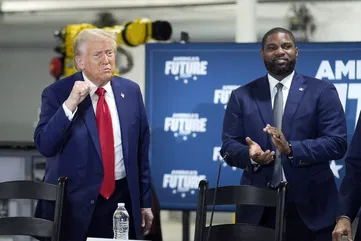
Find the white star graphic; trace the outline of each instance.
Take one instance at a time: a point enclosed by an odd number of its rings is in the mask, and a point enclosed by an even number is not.
[[[335,161],[333,160],[332,162],[331,160],[330,167],[335,177],[338,179],[340,178],[339,174],[339,170],[343,168],[343,165],[337,165]]]

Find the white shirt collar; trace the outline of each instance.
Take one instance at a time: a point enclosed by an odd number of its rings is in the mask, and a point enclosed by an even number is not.
[[[83,77],[85,82],[89,83],[91,86],[90,96],[93,96],[98,88],[93,82],[88,79],[84,73],[83,71],[82,73]],[[113,96],[113,93],[110,81],[105,85],[103,87],[110,96]]]
[[[279,81],[273,77],[269,74],[268,73],[268,78],[271,90],[275,88],[278,83],[282,83],[283,84],[283,88],[287,89],[291,89],[290,88],[294,74],[295,72],[293,71],[290,75],[286,76],[282,81]]]

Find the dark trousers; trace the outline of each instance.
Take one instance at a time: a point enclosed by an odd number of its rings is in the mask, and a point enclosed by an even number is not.
[[[111,197],[107,200],[100,195],[97,199],[95,206],[95,208],[89,228],[88,227],[87,237],[106,238],[113,238],[113,214],[117,207],[117,203],[123,202],[130,216],[129,225],[129,239],[135,239],[135,235],[133,217],[132,212],[131,201],[128,188],[127,178],[125,178],[116,181],[115,190]]]
[[[314,231],[310,230],[305,224],[302,220],[294,204],[286,204],[285,209],[285,215],[286,231],[284,240],[287,241],[332,241],[332,233],[334,226],[327,227],[320,230]],[[270,208],[266,207],[263,214],[260,222],[260,226],[268,227],[271,228],[275,228],[275,219],[276,215],[275,208]]]

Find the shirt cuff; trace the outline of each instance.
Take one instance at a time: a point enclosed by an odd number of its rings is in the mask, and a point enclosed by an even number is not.
[[[351,219],[347,216],[344,215],[337,217],[336,222],[341,218],[345,218],[351,221]]]
[[[257,171],[260,165],[251,158],[250,159],[251,163],[253,166],[253,171]]]
[[[65,104],[65,101],[62,106],[64,110],[65,114],[69,120],[69,121],[73,121],[72,120],[78,108],[76,108],[74,112],[71,112]]]
[[[252,159],[250,159],[252,164],[255,165],[260,165],[256,162],[251,158]]]

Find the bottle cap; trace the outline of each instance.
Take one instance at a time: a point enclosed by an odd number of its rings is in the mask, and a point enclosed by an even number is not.
[[[125,205],[125,203],[118,203],[118,207],[124,207]]]

